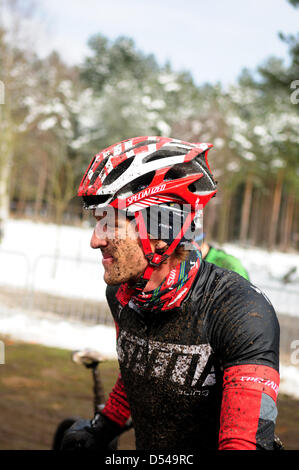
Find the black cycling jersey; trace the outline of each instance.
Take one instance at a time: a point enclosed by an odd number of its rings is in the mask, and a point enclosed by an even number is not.
[[[116,421],[117,407],[122,407],[124,400],[128,402],[135,429],[136,449],[189,449],[250,448],[272,449],[276,414],[276,401],[279,379],[279,325],[273,306],[261,291],[239,275],[206,262],[202,261],[195,279],[180,307],[167,310],[143,311],[130,302],[125,305],[116,296],[118,287],[107,287],[107,299],[118,329],[117,348],[122,380],[126,396],[111,397],[106,408],[107,415]]]

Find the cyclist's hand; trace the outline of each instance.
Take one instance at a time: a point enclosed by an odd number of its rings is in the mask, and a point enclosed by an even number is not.
[[[61,450],[107,450],[112,440],[121,433],[121,428],[115,423],[105,416],[98,413],[93,420],[78,419],[65,433],[62,441]]]

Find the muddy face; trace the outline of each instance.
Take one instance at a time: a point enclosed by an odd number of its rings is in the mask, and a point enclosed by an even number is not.
[[[102,262],[105,270],[104,277],[105,282],[109,285],[115,285],[126,282],[133,282],[137,280],[144,271],[148,263],[145,257],[134,225],[126,217],[117,217],[113,220],[105,220],[103,216],[98,216],[94,215],[97,222],[91,240],[91,247],[95,249],[101,249],[103,257]]]

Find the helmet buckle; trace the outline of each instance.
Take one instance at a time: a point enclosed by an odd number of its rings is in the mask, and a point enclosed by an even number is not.
[[[158,267],[170,256],[166,254],[162,255],[161,255],[157,253],[149,253],[145,255],[146,259],[148,260],[150,265],[154,267]]]

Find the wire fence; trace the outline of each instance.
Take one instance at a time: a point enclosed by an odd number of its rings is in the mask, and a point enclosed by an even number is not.
[[[105,299],[104,287],[95,288],[99,274],[99,265],[98,261],[62,256],[41,255],[31,260],[22,252],[5,250],[0,250],[0,264],[3,268],[0,272],[0,312],[9,309],[18,309],[28,313],[38,311],[57,315],[61,318],[75,320],[90,324],[115,325]],[[92,287],[88,279],[94,280]],[[83,275],[84,282],[79,281]]]

